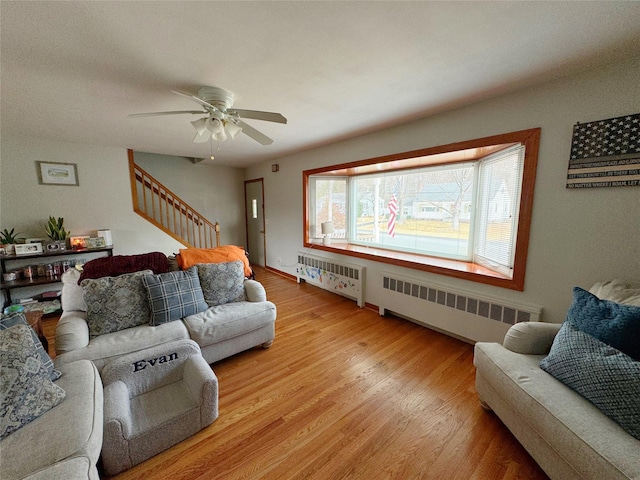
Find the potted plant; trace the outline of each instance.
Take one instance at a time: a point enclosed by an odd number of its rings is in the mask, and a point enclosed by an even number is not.
[[[5,228],[0,233],[0,244],[5,250],[6,254],[11,254],[15,253],[15,244],[19,242],[20,238],[18,238],[19,233],[15,233],[15,229],[13,227],[10,231]]]
[[[69,234],[69,233],[64,227],[64,219],[61,217],[56,218],[50,215],[47,225],[45,227],[46,232],[51,241],[45,243],[44,248],[48,251],[62,251],[66,250],[66,240]]]

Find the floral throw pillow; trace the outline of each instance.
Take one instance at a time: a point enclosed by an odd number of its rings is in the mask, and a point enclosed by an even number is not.
[[[135,273],[125,274],[115,277],[104,277],[96,279],[86,279],[81,282],[84,300],[87,306],[87,323],[89,327],[90,336],[93,337],[149,323],[150,315],[150,309],[146,289],[142,281],[143,275],[152,274],[152,270],[144,270]]]
[[[244,286],[244,266],[242,261],[234,261],[232,262],[209,264],[197,264],[198,274],[206,303],[211,307],[224,304],[246,300]]]
[[[49,372],[43,365],[32,337],[30,327],[22,325],[16,325],[0,331],[0,363],[2,367],[0,371],[0,439],[4,438],[40,416],[61,402],[65,396],[64,390],[49,379]]]
[[[53,361],[45,350],[35,331],[31,327],[30,329],[31,335],[34,342],[35,346],[44,368],[47,370],[50,380],[54,381],[61,377],[61,372],[54,368]],[[0,319],[0,330],[4,330],[16,325],[29,326],[23,313],[16,313],[4,316]]]

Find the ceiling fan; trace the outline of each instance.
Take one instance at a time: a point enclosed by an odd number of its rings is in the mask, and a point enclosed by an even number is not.
[[[216,87],[201,87],[195,95],[172,90],[172,93],[188,98],[201,106],[203,110],[193,110],[158,112],[130,114],[129,117],[139,117],[182,114],[204,115],[199,119],[191,122],[196,130],[196,134],[193,140],[194,143],[203,143],[210,140],[223,141],[229,137],[233,138],[241,132],[263,145],[270,145],[274,141],[246,123],[242,119],[252,119],[287,124],[287,119],[279,113],[233,108],[234,94],[224,89]]]

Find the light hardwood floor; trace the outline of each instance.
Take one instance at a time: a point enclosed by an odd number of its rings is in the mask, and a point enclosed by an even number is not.
[[[312,286],[293,281],[258,268],[256,273],[278,310],[275,342],[269,350],[251,350],[211,365],[219,379],[219,418],[210,426],[189,439],[126,472],[112,478],[119,480],[144,479],[316,479],[320,480],[355,479],[544,479],[548,478],[495,415],[480,408],[474,388],[473,346],[398,318],[380,317],[376,311],[358,308],[354,302]]]

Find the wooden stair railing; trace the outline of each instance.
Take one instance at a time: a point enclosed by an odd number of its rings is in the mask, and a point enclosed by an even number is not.
[[[133,150],[128,150],[133,207],[135,212],[189,248],[212,248],[220,245],[220,228],[218,222],[212,223],[197,212],[179,197],[143,169],[135,164]]]

